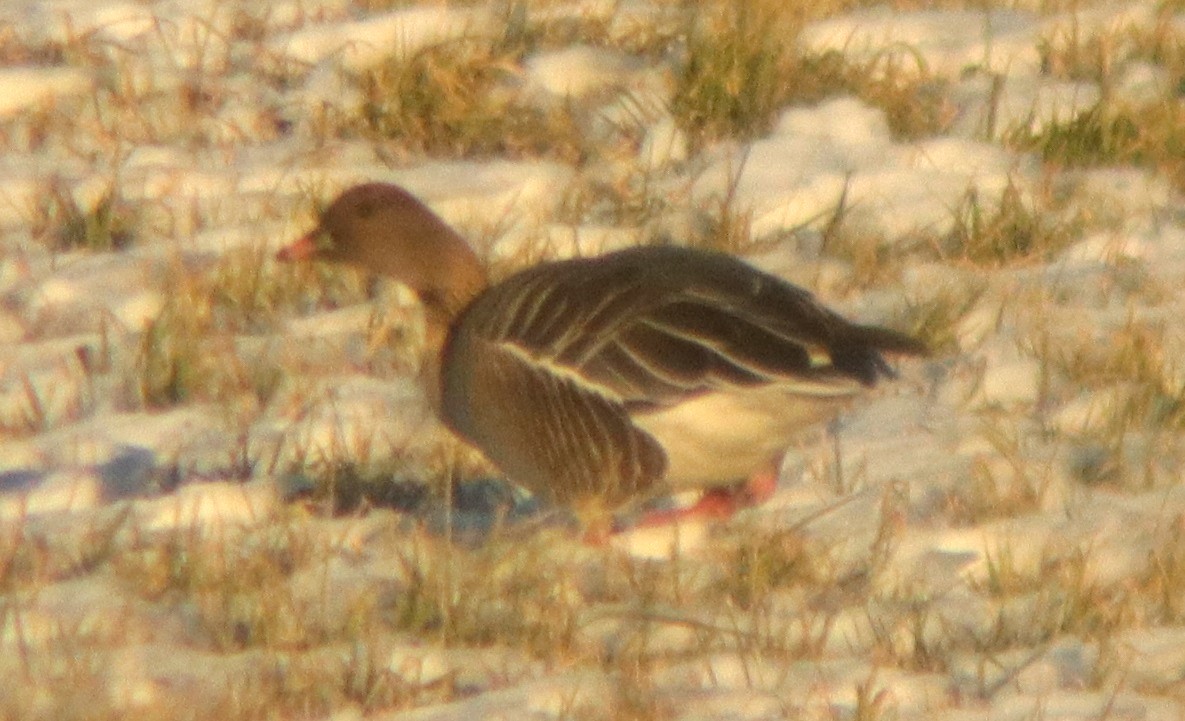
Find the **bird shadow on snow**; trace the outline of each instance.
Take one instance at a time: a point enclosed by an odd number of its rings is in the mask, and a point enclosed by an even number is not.
[[[325,482],[302,473],[295,473],[281,479],[284,501],[312,503],[327,515],[342,516],[356,515],[375,508],[388,509],[400,514],[408,524],[465,545],[479,545],[500,532],[535,527],[576,527],[574,518],[567,512],[544,504],[528,493],[497,477],[483,477],[453,484],[449,493],[436,492],[431,485],[418,479],[394,477],[367,481],[364,489],[346,488],[326,494],[323,489]]]
[[[580,523],[569,509],[550,505],[499,477],[485,477],[454,483],[449,494],[434,493],[430,485],[417,479],[389,478],[367,484],[367,491],[349,491],[318,502],[318,489],[326,483],[304,473],[292,473],[279,478],[280,497],[287,503],[312,503],[325,515],[346,516],[381,507],[398,513],[408,524],[465,546],[478,546],[506,532],[523,533],[550,528],[580,534]],[[91,500],[88,504],[103,505],[120,501],[165,496],[181,487],[201,481],[181,481],[175,469],[160,465],[158,455],[149,448],[124,444],[105,462],[82,468],[81,472],[44,468],[23,468],[0,472],[0,504],[34,513],[64,510],[82,496]],[[618,531],[629,531],[645,513],[668,511],[681,505],[681,501],[668,495],[630,505],[615,516]]]
[[[544,529],[558,529],[578,536],[583,532],[578,518],[570,509],[547,503],[500,477],[482,477],[454,483],[448,494],[436,493],[428,484],[416,479],[394,478],[369,483],[366,491],[349,491],[318,503],[317,480],[298,472],[283,479],[284,499],[289,502],[311,502],[328,515],[346,516],[364,513],[367,509],[380,508],[394,511],[402,516],[407,524],[464,546],[475,547],[508,533],[515,534],[529,533]],[[626,532],[643,523],[648,514],[669,512],[687,505],[688,499],[669,496],[660,496],[628,504],[613,515],[615,533]]]
[[[162,491],[172,491],[176,486],[176,481],[166,469],[158,466],[156,453],[150,449],[131,445],[122,445],[112,458],[100,464],[84,467],[81,474],[71,473],[67,474],[51,468],[23,468],[0,472],[0,500],[9,500],[36,492],[46,492],[53,484],[77,483],[84,481],[97,485],[97,496],[103,503],[158,494]]]

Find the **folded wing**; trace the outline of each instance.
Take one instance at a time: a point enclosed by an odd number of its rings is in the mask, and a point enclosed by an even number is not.
[[[538,266],[514,276],[488,290],[464,314],[445,353],[444,415],[458,432],[476,442],[515,482],[564,501],[588,493],[634,495],[660,479],[666,463],[661,448],[631,422],[630,413],[669,407],[704,394],[779,384],[789,395],[844,396],[893,373],[880,352],[922,354],[925,349],[915,340],[885,329],[853,324],[820,305],[809,293],[725,255],[677,248],[652,247],[629,250],[595,259],[580,259]]]

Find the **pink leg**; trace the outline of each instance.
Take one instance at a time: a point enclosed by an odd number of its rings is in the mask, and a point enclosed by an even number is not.
[[[754,472],[747,481],[730,486],[712,488],[705,491],[697,502],[688,507],[647,512],[629,528],[642,528],[668,525],[687,520],[717,519],[722,520],[730,517],[741,509],[758,505],[768,500],[776,491],[781,458],[779,455]]]

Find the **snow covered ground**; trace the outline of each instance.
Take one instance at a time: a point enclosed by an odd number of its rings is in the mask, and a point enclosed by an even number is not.
[[[805,7],[801,26],[771,10],[781,3],[515,2],[493,6],[433,3],[7,0],[0,7],[0,668],[2,718],[633,718],[1168,719],[1185,717],[1185,219],[1181,89],[1185,73],[1185,17],[1153,2],[1079,4],[1073,11]],[[271,254],[312,222],[316,207],[353,182],[400,182],[464,231],[497,272],[551,258],[661,240],[724,246],[808,288],[854,317],[922,334],[936,352],[844,415],[835,432],[808,437],[789,451],[775,498],[721,526],[623,534],[607,549],[584,546],[568,526],[493,484],[473,484],[450,507],[421,487],[481,466],[437,431],[415,379],[418,312],[405,291],[339,271],[277,267]],[[707,98],[714,79],[744,95],[820,83],[738,129]],[[769,49],[804,74],[743,86]],[[779,20],[730,46],[741,5]],[[362,486],[373,504],[327,514],[325,495]],[[738,51],[753,64],[721,62]]]

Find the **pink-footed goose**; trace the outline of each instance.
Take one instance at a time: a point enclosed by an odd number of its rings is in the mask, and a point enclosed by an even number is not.
[[[695,488],[707,491],[695,511],[722,513],[772,493],[779,457],[800,431],[830,419],[862,389],[894,374],[881,354],[925,355],[924,344],[899,332],[850,322],[819,304],[810,293],[725,254],[679,247],[640,247],[599,256],[539,264],[492,285],[470,245],[409,192],[391,184],[371,183],[348,188],[325,210],[318,227],[279,253],[280,260],[318,259],[348,263],[407,284],[423,303],[428,327],[430,392],[447,427],[485,454],[509,479],[544,500],[573,507],[586,519],[604,514],[630,500]]]

